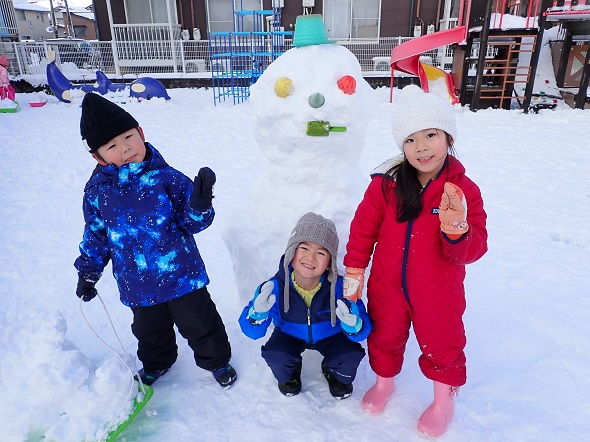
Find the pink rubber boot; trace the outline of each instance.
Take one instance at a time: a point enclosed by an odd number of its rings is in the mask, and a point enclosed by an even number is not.
[[[454,387],[438,382],[434,381],[434,400],[421,416],[418,422],[418,431],[432,437],[437,437],[441,435],[446,431],[448,424],[451,420],[454,412],[454,398],[458,393],[459,387]]]
[[[368,412],[374,414],[378,414],[382,413],[390,397],[393,393],[395,389],[394,377],[386,378],[377,375],[376,384],[368,390],[363,397],[362,404],[363,409]]]

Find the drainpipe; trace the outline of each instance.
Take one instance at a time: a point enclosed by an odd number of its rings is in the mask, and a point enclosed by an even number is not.
[[[180,20],[181,30],[182,30],[185,28],[181,0],[176,0],[176,3],[177,11],[179,11]],[[191,2],[191,7],[192,5],[192,0]]]
[[[70,36],[75,38],[76,37],[73,25],[70,11],[69,7],[68,2],[69,1],[65,0],[66,13],[68,18],[68,23],[67,32]],[[70,35],[70,30],[71,30],[71,34]]]
[[[411,0],[410,10],[409,25],[409,36],[411,37],[413,36],[414,18],[415,0]]]
[[[52,0],[49,0],[50,4],[51,13],[52,21],[54,32],[55,38],[58,38],[58,28],[55,15],[55,12]]]

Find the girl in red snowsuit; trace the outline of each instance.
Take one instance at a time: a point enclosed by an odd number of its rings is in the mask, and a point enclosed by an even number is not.
[[[465,334],[462,318],[465,308],[464,278],[466,265],[479,259],[487,250],[486,216],[479,188],[466,176],[464,166],[453,156],[449,155],[456,137],[454,108],[443,98],[423,92],[417,86],[407,86],[401,93],[393,118],[393,135],[403,154],[377,168],[353,219],[345,259],[345,296],[355,299],[361,296],[365,270],[372,256],[372,265],[367,285],[368,309],[374,328],[368,339],[369,362],[377,377],[376,383],[363,397],[363,409],[376,414],[382,412],[394,389],[394,378],[401,370],[409,330],[412,325],[422,353],[419,359],[420,368],[426,377],[434,381],[434,401],[421,416],[417,429],[431,437],[443,434],[454,412],[453,399],[459,387],[466,382]]]

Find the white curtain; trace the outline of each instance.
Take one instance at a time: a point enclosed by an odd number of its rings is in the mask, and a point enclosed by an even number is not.
[[[324,20],[329,38],[337,39],[356,38],[356,37],[365,38],[369,37],[374,38],[378,37],[378,29],[380,13],[380,0],[324,0]]]
[[[207,0],[208,20],[209,20],[208,27],[209,32],[229,32],[233,31],[233,11],[231,2],[215,0]]]
[[[380,12],[379,9],[379,0],[354,0],[352,7],[352,38],[378,38],[378,28]]]
[[[207,5],[209,24],[208,28],[210,32],[230,32],[234,31],[234,10],[262,10],[262,0],[234,0],[233,10],[231,1],[225,0],[207,0]],[[252,15],[244,15],[240,23],[241,30],[249,32],[253,30],[253,24]]]
[[[174,14],[175,9],[174,0],[126,0],[127,23],[131,24],[150,23],[168,23],[170,22],[176,24],[178,20]],[[172,17],[168,17],[167,1],[170,5],[170,9]]]
[[[324,21],[329,39],[330,38],[334,39],[341,38],[350,38],[351,16],[351,4],[353,0],[324,0]]]
[[[234,0],[234,7],[236,11],[242,10],[246,10],[250,11],[255,10],[262,10],[262,0]],[[253,15],[245,14],[247,15],[236,16],[236,20],[242,20],[238,23],[236,23],[236,30],[246,32],[250,32],[254,31]],[[264,31],[264,17],[262,17],[262,23],[257,23],[257,31]]]

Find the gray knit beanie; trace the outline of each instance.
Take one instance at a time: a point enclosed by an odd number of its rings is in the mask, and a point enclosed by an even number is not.
[[[312,212],[308,212],[299,219],[289,238],[284,258],[285,283],[284,294],[284,310],[286,313],[289,309],[289,287],[290,283],[289,266],[295,254],[296,248],[303,242],[313,242],[325,248],[331,255],[331,262],[328,268],[328,280],[331,284],[330,298],[331,318],[331,322],[334,327],[336,323],[335,306],[335,288],[338,275],[337,264],[337,254],[339,245],[339,241],[335,225],[332,221]]]
[[[398,147],[403,153],[403,142],[410,135],[416,132],[426,129],[439,129],[444,131],[448,134],[455,140],[457,135],[455,112],[453,107],[449,101],[444,98],[432,93],[427,93],[415,85],[409,85],[403,88],[394,106],[392,125],[393,136]]]

